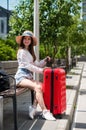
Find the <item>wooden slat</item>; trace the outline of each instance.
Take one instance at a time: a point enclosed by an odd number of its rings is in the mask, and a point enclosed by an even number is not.
[[[6,97],[10,97],[14,95],[15,94],[15,90],[13,89],[10,89],[0,92],[0,96]],[[16,95],[19,95],[23,93],[29,89],[26,88],[17,88],[16,91]]]

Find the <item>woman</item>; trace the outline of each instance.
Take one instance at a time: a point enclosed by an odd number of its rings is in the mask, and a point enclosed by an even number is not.
[[[17,54],[18,66],[19,64],[18,69],[18,70],[15,76],[17,86],[21,87],[25,87],[31,89],[35,91],[35,97],[33,105],[29,107],[29,117],[33,120],[36,113],[36,109],[37,103],[39,104],[42,110],[42,114],[43,118],[45,118],[47,120],[57,120],[53,117],[52,113],[50,113],[49,109],[48,111],[44,103],[43,95],[42,90],[42,83],[38,82],[33,80],[33,77],[32,72],[41,73],[42,75],[45,68],[43,68],[44,64],[45,66],[48,59],[49,62],[50,58],[48,55],[45,59],[44,59],[39,62],[36,60],[36,56],[35,55],[33,45],[34,47],[37,43],[37,39],[33,34],[31,31],[24,31],[24,32],[21,36],[17,36],[16,39],[16,41],[19,45],[19,49]]]

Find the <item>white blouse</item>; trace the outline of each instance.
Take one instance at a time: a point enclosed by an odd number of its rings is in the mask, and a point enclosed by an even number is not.
[[[39,73],[43,73],[43,68],[41,67],[44,67],[45,63],[46,65],[45,59],[44,59],[39,62],[37,60],[34,62],[33,63],[33,58],[29,51],[25,49],[19,49],[17,54],[17,58],[19,67],[17,68],[25,68],[33,72]]]

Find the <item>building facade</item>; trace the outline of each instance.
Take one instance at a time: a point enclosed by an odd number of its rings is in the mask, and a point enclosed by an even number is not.
[[[82,17],[83,21],[86,21],[86,0],[82,0]]]
[[[0,6],[0,36],[1,38],[5,38],[6,37],[8,32],[9,32],[9,25],[8,25],[10,14],[11,16],[11,11],[8,10]]]

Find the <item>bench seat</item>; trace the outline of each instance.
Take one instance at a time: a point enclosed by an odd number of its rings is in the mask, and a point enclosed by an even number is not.
[[[15,94],[15,90],[13,88],[0,92],[0,96],[6,97],[10,97],[14,95]],[[17,96],[23,93],[29,89],[25,88],[18,88],[20,87],[16,88],[16,96]]]

